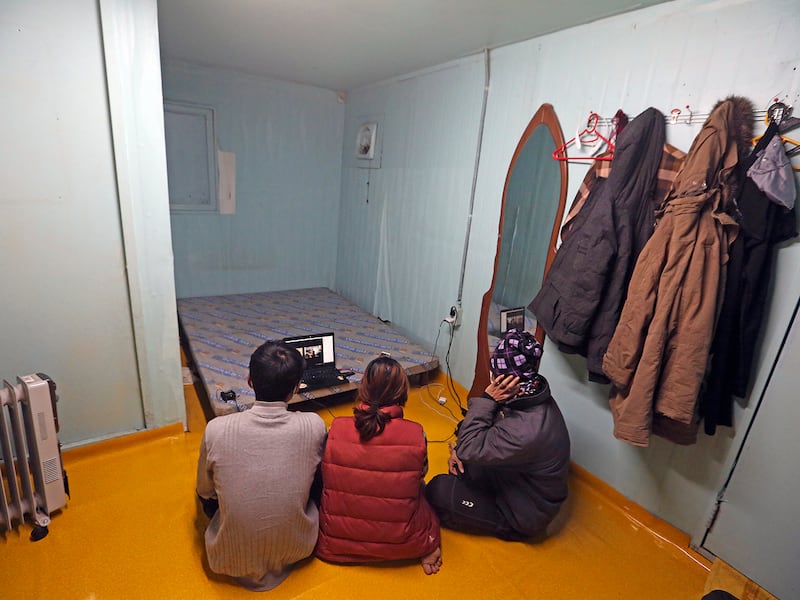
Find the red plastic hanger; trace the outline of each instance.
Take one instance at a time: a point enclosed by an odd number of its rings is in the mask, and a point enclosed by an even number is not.
[[[554,160],[565,161],[609,161],[613,159],[614,143],[608,138],[602,134],[596,129],[600,118],[599,114],[590,112],[587,122],[587,126],[574,137],[567,141],[553,152],[552,156]],[[596,157],[592,156],[568,156],[566,152],[567,148],[574,145],[581,145],[594,143],[598,141],[605,143],[607,149],[603,156]]]

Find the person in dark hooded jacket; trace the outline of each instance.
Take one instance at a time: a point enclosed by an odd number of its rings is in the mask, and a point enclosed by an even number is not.
[[[567,482],[570,451],[570,440],[564,420],[544,377],[537,373],[542,346],[530,333],[511,329],[499,343],[490,360],[492,380],[482,395],[469,400],[467,413],[459,428],[458,441],[448,461],[449,473],[435,476],[429,483],[426,492],[429,501],[439,516],[442,526],[471,533],[485,534],[508,540],[521,540],[541,534],[556,515],[567,494]]]

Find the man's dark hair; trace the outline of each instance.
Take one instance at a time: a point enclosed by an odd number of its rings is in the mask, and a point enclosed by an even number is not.
[[[250,377],[256,400],[270,402],[287,400],[301,379],[305,366],[305,360],[296,349],[281,341],[268,341],[256,349],[251,356],[249,366]]]

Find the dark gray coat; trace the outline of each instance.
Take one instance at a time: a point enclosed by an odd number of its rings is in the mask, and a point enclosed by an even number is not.
[[[511,526],[517,531],[529,536],[541,532],[554,517],[567,495],[567,483],[570,453],[570,441],[564,419],[543,377],[544,388],[536,395],[499,403],[488,397],[476,397],[469,400],[468,410],[459,430],[457,453],[472,480],[490,487],[495,491],[498,505]]]
[[[648,108],[629,123],[619,136],[608,181],[597,181],[585,205],[576,218],[572,233],[561,245],[540,291],[529,306],[537,320],[562,351],[586,356],[590,380],[608,382],[602,370],[602,359],[615,330],[636,259],[652,233],[655,214],[654,193],[665,140],[665,123],[663,114],[654,108]]]

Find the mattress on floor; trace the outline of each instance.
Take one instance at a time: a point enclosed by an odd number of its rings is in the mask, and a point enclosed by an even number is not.
[[[394,328],[326,287],[296,290],[179,299],[177,303],[182,335],[192,365],[200,380],[212,411],[217,416],[242,410],[251,406],[255,398],[247,383],[250,354],[264,341],[293,336],[334,331],[335,337],[336,366],[341,370],[354,372],[347,383],[333,387],[301,392],[293,398],[292,403],[321,399],[355,390],[367,364],[382,352],[387,352],[402,365],[411,378],[438,369],[438,358]],[[221,393],[231,390],[236,393],[236,401],[223,401]]]

